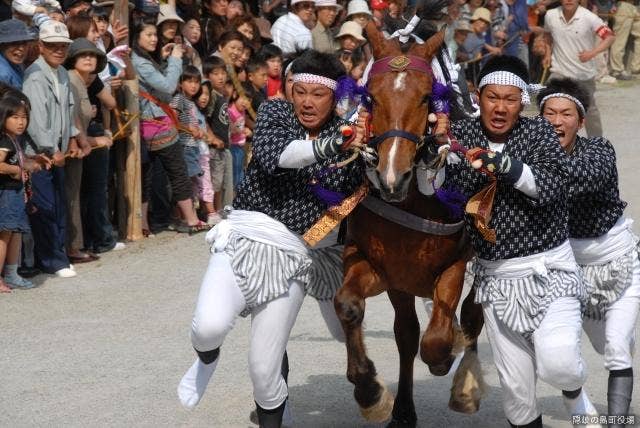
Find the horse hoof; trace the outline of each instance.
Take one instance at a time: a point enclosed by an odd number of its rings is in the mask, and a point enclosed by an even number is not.
[[[368,421],[378,423],[384,422],[390,418],[393,410],[394,402],[394,398],[383,383],[378,380],[376,380],[381,387],[380,398],[377,403],[369,407],[360,409],[362,416]]]
[[[417,420],[410,421],[406,420],[399,420],[394,417],[387,425],[386,428],[415,428],[417,425]]]
[[[480,400],[478,399],[474,400],[470,399],[466,399],[466,400],[462,397],[451,397],[449,403],[449,408],[454,411],[465,414],[471,414],[475,413],[479,410],[480,404]]]
[[[449,356],[449,358],[443,363],[435,365],[429,365],[428,367],[431,374],[435,376],[444,376],[448,374],[455,359],[453,356]]]

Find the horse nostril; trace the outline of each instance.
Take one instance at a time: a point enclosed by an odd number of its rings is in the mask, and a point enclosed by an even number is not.
[[[408,184],[411,180],[413,176],[413,169],[411,169],[402,175],[400,180],[399,181],[399,185],[401,186],[405,184],[405,183]]]

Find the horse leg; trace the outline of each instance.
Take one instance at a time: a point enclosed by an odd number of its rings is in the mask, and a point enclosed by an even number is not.
[[[462,290],[466,264],[465,259],[460,259],[445,269],[436,282],[433,299],[433,310],[431,319],[420,345],[420,357],[429,367],[430,372],[434,375],[442,376],[447,374],[455,358],[452,353],[454,337],[453,321]]]
[[[395,311],[394,332],[400,359],[400,367],[398,389],[392,413],[392,420],[387,427],[415,427],[417,420],[413,397],[413,376],[414,360],[418,350],[420,327],[415,309],[415,300],[414,296],[395,290],[389,289],[388,294]]]
[[[477,352],[477,340],[484,324],[482,309],[482,305],[474,303],[474,292],[472,289],[463,302],[461,310],[461,325],[465,338],[472,342],[466,347],[464,356],[454,376],[449,404],[450,408],[455,411],[468,414],[474,413],[479,409],[480,401],[486,390],[486,385],[483,378],[481,367]]]
[[[335,296],[334,303],[335,309],[345,333],[348,362],[347,375],[348,380],[355,385],[354,392],[354,397],[360,408],[363,417],[372,422],[382,422],[389,419],[393,406],[393,396],[388,390],[382,381],[378,379],[374,364],[367,356],[363,338],[362,323],[365,311],[365,299],[383,292],[385,288],[383,283],[371,265],[358,250],[354,244],[345,246],[344,254],[344,263],[345,275],[342,286]]]

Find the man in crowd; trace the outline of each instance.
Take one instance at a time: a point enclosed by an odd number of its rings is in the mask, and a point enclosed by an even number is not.
[[[325,53],[335,53],[339,46],[335,39],[335,34],[331,27],[334,23],[338,14],[342,8],[335,0],[316,0],[316,7],[317,21],[316,25],[312,31],[312,39],[313,49]]]
[[[312,48],[312,34],[308,27],[313,22],[314,18],[315,2],[307,0],[291,0],[291,10],[285,15],[279,18],[273,25],[271,29],[271,34],[273,39],[273,43],[280,48],[285,56],[292,56],[307,49]]]
[[[74,138],[79,132],[70,116],[74,106],[67,70],[62,65],[66,58],[69,45],[72,41],[65,25],[52,20],[41,25],[39,35],[40,57],[26,70],[23,90],[29,99],[32,107],[28,131],[35,144],[30,150],[39,153],[44,153],[51,157],[54,166],[49,170],[42,170],[32,175],[33,197],[31,201],[33,206],[29,208],[31,225],[35,246],[36,263],[43,272],[56,274],[61,277],[72,277],[76,275],[70,264],[65,250],[66,212],[65,208],[64,171],[65,156],[67,152],[74,154],[79,151]]]
[[[618,0],[614,19],[613,30],[616,36],[615,42],[611,45],[610,60],[611,71],[612,76],[620,80],[632,80],[632,74],[636,74],[640,73],[640,13],[637,0]],[[627,43],[631,37],[633,40],[633,48],[630,52],[630,56],[628,62],[631,73],[625,69],[624,59]]]
[[[602,19],[579,4],[578,0],[561,0],[561,6],[547,12],[544,25],[548,42],[552,44],[551,55],[547,55],[543,61],[543,66],[550,67],[551,74],[549,78],[556,78],[565,77],[577,80],[586,88],[589,93],[591,107],[586,118],[586,130],[589,137],[601,136],[603,132],[600,115],[594,97],[596,86],[595,79],[598,71],[594,58],[599,54],[607,50],[615,42],[615,35]]]

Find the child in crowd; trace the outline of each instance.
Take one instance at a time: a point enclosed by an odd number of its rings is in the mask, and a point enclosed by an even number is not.
[[[197,178],[197,188],[196,193],[200,201],[201,212],[206,216],[206,220],[208,224],[213,225],[217,224],[221,219],[214,209],[214,192],[211,180],[210,156],[210,148],[224,148],[223,142],[215,136],[207,123],[205,115],[211,104],[211,82],[205,80],[201,86],[199,94],[196,100],[198,124],[200,128],[205,135],[203,139],[198,140],[200,156],[199,161],[203,174]]]
[[[246,96],[251,100],[251,105],[256,114],[262,102],[266,101],[266,88],[268,77],[268,65],[260,56],[253,56],[246,65],[247,81],[243,83]],[[248,115],[246,124],[250,129],[254,129],[254,123]]]
[[[226,95],[226,83],[228,77],[224,60],[219,57],[211,56],[203,63],[203,72],[211,84],[211,99],[205,115],[207,122],[213,133],[222,143],[222,147],[210,147],[210,160],[211,180],[214,193],[214,206],[216,211],[220,211],[226,204],[231,204],[233,197],[232,157],[229,146],[228,99]]]
[[[20,276],[17,272],[21,249],[21,234],[30,231],[30,227],[25,204],[25,183],[29,183],[29,173],[40,170],[42,165],[48,165],[48,160],[42,156],[38,156],[39,162],[33,159],[27,159],[24,153],[24,140],[21,136],[26,131],[29,120],[30,109],[28,99],[17,91],[4,95],[0,102],[0,253],[0,266],[4,279],[0,278],[0,293],[8,293],[13,288],[32,288],[35,284]]]
[[[283,56],[282,50],[277,46],[273,44],[270,44],[263,46],[259,54],[267,64],[268,70],[267,72],[268,76],[266,90],[266,94],[268,99],[276,97],[280,98],[284,97],[281,91],[282,83],[281,79]]]
[[[252,135],[251,130],[245,126],[246,111],[250,101],[233,90],[228,109],[230,136],[230,147],[233,163],[233,184],[235,189],[240,184],[244,177],[244,161],[245,155],[244,148],[247,137]]]
[[[202,139],[205,135],[199,126],[197,115],[198,111],[195,102],[196,95],[199,93],[201,84],[201,76],[199,70],[194,66],[186,66],[184,69],[179,81],[179,91],[173,98],[170,105],[178,114],[179,126],[179,143],[183,145],[185,163],[187,168],[187,176],[195,183],[197,183],[198,177],[202,175],[199,159],[200,155],[198,144],[198,140]]]

